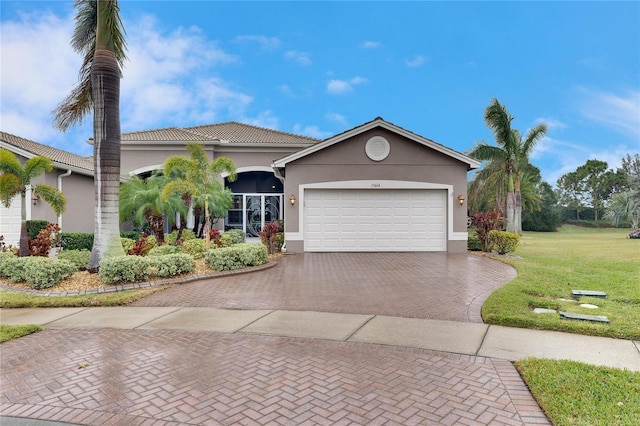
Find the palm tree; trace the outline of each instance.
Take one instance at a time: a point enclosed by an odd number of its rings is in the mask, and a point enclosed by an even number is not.
[[[506,187],[506,205],[507,231],[522,234],[521,216],[522,212],[521,177],[521,171],[528,163],[528,158],[536,144],[546,133],[547,129],[546,124],[538,124],[528,131],[524,142],[519,131],[511,128],[511,122],[513,118],[504,105],[500,104],[497,99],[493,99],[485,111],[484,119],[487,126],[493,133],[497,146],[488,144],[484,142],[478,142],[468,155],[479,160],[488,160],[491,167],[496,173],[504,173],[505,180],[500,179],[500,184]]]
[[[190,159],[184,156],[172,156],[166,159],[163,168],[165,176],[176,177],[166,185],[162,194],[163,200],[168,200],[174,194],[190,197],[192,205],[204,208],[205,217],[204,230],[207,252],[210,248],[210,213],[213,209],[217,214],[232,207],[232,195],[217,178],[223,172],[229,173],[228,179],[233,182],[236,177],[235,166],[232,160],[226,157],[219,157],[210,162],[202,145],[191,143],[185,146],[190,155]]]
[[[29,247],[26,220],[26,192],[30,189],[35,196],[39,196],[52,207],[56,215],[60,215],[66,209],[66,198],[57,188],[44,184],[31,185],[31,181],[38,176],[53,169],[52,161],[48,158],[39,156],[28,159],[23,166],[15,155],[6,149],[0,148],[0,199],[5,207],[10,207],[12,199],[17,195],[21,194],[21,223],[19,256],[29,256]]]
[[[94,154],[95,220],[94,243],[87,270],[96,273],[103,258],[124,254],[119,237],[119,198],[121,133],[120,129],[119,106],[121,67],[125,59],[124,29],[119,15],[118,0],[76,0],[75,6],[79,9],[76,16],[76,26],[71,43],[74,49],[85,56],[80,72],[78,85],[71,93],[55,110],[54,125],[61,130],[67,130],[71,125],[81,123],[85,115],[92,109],[94,114]]]
[[[168,200],[164,201],[161,196],[163,190],[168,180],[163,175],[153,175],[146,179],[135,176],[121,186],[120,191],[120,217],[123,221],[126,216],[132,212],[134,220],[138,222],[146,221],[154,234],[159,245],[164,244],[164,234],[165,216],[171,221],[175,218],[176,213],[186,214],[185,206],[179,196],[171,196]]]

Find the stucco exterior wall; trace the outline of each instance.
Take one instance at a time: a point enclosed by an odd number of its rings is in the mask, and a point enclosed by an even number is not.
[[[368,131],[286,164],[284,191],[286,200],[293,194],[299,200],[304,199],[303,185],[326,182],[371,181],[372,190],[385,188],[385,182],[406,182],[408,188],[410,182],[448,186],[449,208],[451,212],[453,234],[458,233],[457,238],[463,238],[462,233],[466,233],[467,213],[466,205],[460,206],[457,200],[458,195],[467,196],[467,164],[385,129],[380,128]],[[389,142],[390,150],[388,157],[381,161],[373,161],[366,155],[365,145],[372,136],[382,136]],[[286,233],[295,234],[303,232],[300,222],[303,204],[298,203],[294,206],[286,202],[285,217]],[[449,239],[447,246],[449,252],[466,251],[466,241],[459,245],[456,239]],[[287,241],[287,248],[293,251],[303,251],[303,241]],[[384,182],[378,187],[376,182]]]
[[[94,233],[94,186],[93,177],[79,174],[73,173],[69,176],[63,177],[61,181],[61,189],[67,200],[67,206],[65,211],[61,217],[61,227],[63,232],[77,232]],[[52,223],[58,223],[58,218],[51,207],[44,200],[39,200],[36,205],[31,204],[31,219],[46,220]],[[55,169],[51,172],[48,172],[36,179],[33,183],[44,183],[57,188],[58,186],[58,176],[64,174],[66,170]]]

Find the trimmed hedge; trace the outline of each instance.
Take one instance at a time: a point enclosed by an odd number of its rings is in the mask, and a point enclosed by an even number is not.
[[[137,256],[119,256],[105,259],[100,262],[99,277],[104,283],[131,282],[147,280],[151,272],[151,267],[144,257]]]
[[[240,269],[246,266],[257,266],[266,263],[268,260],[267,248],[262,244],[257,244],[246,243],[242,244],[237,244],[230,247],[224,247],[209,251],[205,258],[205,264],[217,271]]]
[[[56,258],[69,261],[75,265],[77,270],[85,270],[90,258],[91,251],[87,250],[66,250],[66,249],[60,252],[59,252]]]
[[[193,257],[185,253],[176,253],[172,254],[149,256],[145,258],[151,267],[152,269],[152,275],[156,275],[162,277],[174,276],[193,271],[195,265]]]
[[[227,231],[225,231],[222,235],[222,236],[227,235],[231,237],[231,243],[234,244],[241,244],[246,242],[246,235],[243,230],[237,229],[231,229]]]
[[[71,261],[60,259],[54,259],[36,256],[20,258],[25,260],[25,266],[24,277],[26,282],[34,289],[41,289],[53,287],[65,278],[70,276],[77,271],[76,267]]]
[[[183,243],[182,248],[185,252],[192,256],[194,259],[198,259],[203,258],[206,252],[206,242],[202,239],[191,239],[193,240],[188,240]]]
[[[28,220],[26,223],[27,226],[27,230],[28,238],[33,239],[35,239],[39,233],[42,229],[46,228],[49,222],[45,220]]]
[[[65,278],[73,274],[77,269],[73,263],[69,261],[61,259],[53,259],[45,257],[36,256],[18,257],[8,253],[0,253],[0,276],[8,277],[13,282],[21,282],[26,281],[32,288],[37,289],[49,288],[57,284]]]
[[[147,254],[147,256],[162,256],[175,254],[184,253],[181,247],[172,245],[164,245],[158,246],[152,248]]]
[[[476,236],[469,236],[468,238],[467,245],[467,249],[471,251],[482,251],[482,243],[478,237]]]
[[[71,233],[61,232],[60,235],[61,243],[62,247],[66,250],[87,250],[91,251],[93,246],[94,235],[89,233]]]

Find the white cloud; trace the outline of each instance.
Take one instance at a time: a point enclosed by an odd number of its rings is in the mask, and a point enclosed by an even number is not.
[[[410,68],[413,68],[421,66],[428,58],[428,57],[421,55],[415,55],[414,57],[410,59],[406,59],[405,62],[406,66]]]
[[[318,126],[313,125],[307,126],[303,126],[299,124],[295,124],[292,131],[294,133],[304,135],[318,139],[324,139],[332,135],[332,133],[325,131],[321,131]]]
[[[340,114],[336,113],[329,113],[325,115],[325,118],[329,121],[334,122],[341,125],[345,125],[347,121],[346,122],[346,117]]]
[[[543,123],[546,124],[548,129],[563,129],[568,128],[566,124],[558,120],[552,118],[540,117],[535,120],[535,125]]]
[[[299,64],[304,66],[308,66],[312,64],[309,53],[305,52],[301,52],[293,50],[285,52],[285,58],[293,61]]]
[[[365,78],[357,76],[348,80],[344,80],[334,79],[328,81],[327,87],[327,91],[331,94],[337,95],[351,92],[354,90],[354,86],[364,84],[369,81]]]
[[[121,85],[121,124],[123,132],[170,126],[194,125],[221,120],[249,120],[256,123],[277,124],[277,119],[265,113],[259,113],[257,117],[247,117],[254,99],[219,76],[224,66],[239,62],[239,58],[226,52],[218,42],[206,38],[200,29],[193,27],[164,31],[152,16],[146,16],[133,21],[125,21],[129,60],[125,63]],[[3,21],[0,48],[2,52],[0,116],[3,131],[85,155],[92,151],[84,142],[92,134],[92,117],[88,115],[81,126],[77,126],[62,134],[53,129],[51,112],[70,92],[76,83],[82,57],[69,47],[74,25],[74,15],[57,16],[47,11],[18,17],[12,21]]]
[[[271,110],[265,110],[267,111],[262,111],[255,117],[248,117],[240,118],[238,121],[248,124],[261,127],[272,129],[278,129],[279,123],[278,117],[274,116]]]
[[[272,50],[277,49],[280,45],[281,42],[279,38],[275,37],[270,37],[263,35],[240,35],[235,38],[235,42],[254,42],[259,44],[263,49]]]
[[[579,101],[580,103],[579,110],[584,116],[593,121],[602,124],[619,132],[636,138],[640,138],[640,90],[635,89],[631,89],[619,94],[597,90],[583,88],[579,88],[580,97]]]
[[[361,43],[361,47],[367,49],[375,49],[381,46],[381,43],[376,41],[363,41],[365,42]]]

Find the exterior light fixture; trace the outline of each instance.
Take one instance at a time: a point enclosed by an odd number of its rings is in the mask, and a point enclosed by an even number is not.
[[[290,202],[292,206],[294,206],[296,202],[296,198],[295,195],[292,194],[289,199]]]
[[[32,198],[32,203],[35,207],[37,205],[40,198],[40,196],[38,195],[33,195]]]
[[[458,196],[458,201],[461,207],[464,203],[465,199],[464,194],[463,196],[462,194]]]

